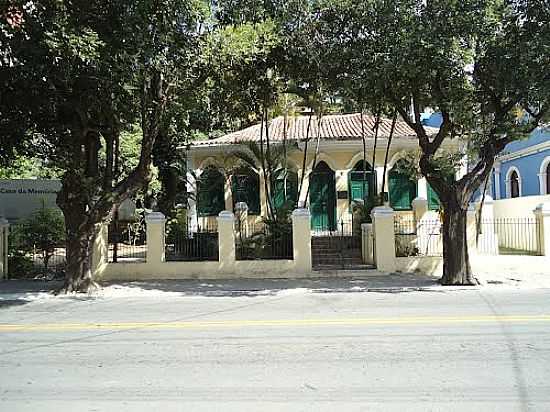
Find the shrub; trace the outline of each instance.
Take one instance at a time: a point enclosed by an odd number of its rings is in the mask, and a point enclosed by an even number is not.
[[[54,256],[56,248],[61,247],[65,239],[65,228],[63,216],[59,210],[46,208],[44,205],[40,209],[36,211],[13,228],[10,237],[10,249],[12,257],[19,256],[24,256],[33,251],[37,251],[40,255],[47,270],[51,258]]]

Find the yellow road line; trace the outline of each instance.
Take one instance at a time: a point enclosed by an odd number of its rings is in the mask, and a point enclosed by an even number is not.
[[[384,325],[447,324],[490,323],[502,323],[550,322],[550,315],[500,315],[498,316],[450,316],[371,318],[314,319],[252,320],[220,320],[173,322],[142,322],[98,323],[63,323],[41,324],[0,324],[0,332],[51,331],[82,330],[96,330],[100,329],[111,330],[138,329],[194,329],[198,328],[205,329],[222,327],[226,328],[255,327],[300,326],[331,326]]]

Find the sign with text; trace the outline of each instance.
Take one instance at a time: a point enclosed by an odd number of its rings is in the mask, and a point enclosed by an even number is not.
[[[15,220],[26,217],[44,205],[49,208],[56,208],[56,198],[57,194],[61,189],[61,181],[57,180],[37,179],[0,179],[0,215],[10,220]]]

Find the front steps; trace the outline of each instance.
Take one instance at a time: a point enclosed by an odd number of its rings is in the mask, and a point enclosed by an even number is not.
[[[361,252],[361,239],[353,236],[336,236],[316,236],[312,237],[312,261],[314,270],[340,270],[344,269],[355,270],[361,270],[371,268],[363,263]]]

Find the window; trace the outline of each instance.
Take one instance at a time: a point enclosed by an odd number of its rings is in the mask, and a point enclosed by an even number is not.
[[[363,201],[366,206],[369,202],[370,198],[376,193],[376,175],[370,164],[366,163],[366,167],[364,167],[364,162],[362,161],[357,162],[353,169],[349,173],[348,177],[349,196],[350,208],[354,200],[355,201]]]
[[[276,176],[272,184],[272,193],[273,205],[276,210],[286,206],[293,208],[297,202],[298,180],[298,174],[292,171],[286,171],[286,176],[284,169],[276,172]]]
[[[225,209],[224,192],[224,176],[214,167],[209,165],[202,173],[197,183],[198,194],[197,197],[197,211],[200,216],[216,216]]]
[[[412,201],[417,197],[417,186],[415,181],[411,180],[409,176],[399,172],[398,170],[392,169],[389,174],[388,178],[389,184],[389,196],[390,206],[395,210],[412,210]]]
[[[511,173],[510,178],[510,197],[512,198],[516,198],[520,196],[520,191],[519,176],[518,174],[515,170]]]
[[[539,173],[540,195],[550,194],[550,155],[543,160],[540,167]]]
[[[231,186],[233,201],[233,207],[240,202],[246,203],[248,207],[248,213],[252,215],[260,215],[260,201],[259,176],[252,170],[245,168],[243,168],[235,172],[231,178]]]

